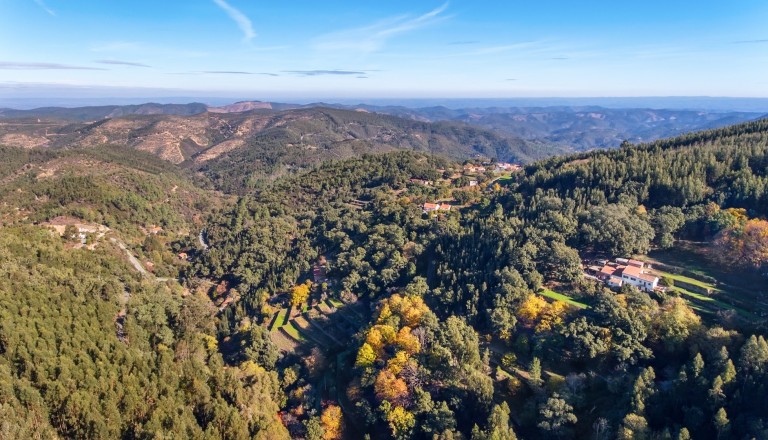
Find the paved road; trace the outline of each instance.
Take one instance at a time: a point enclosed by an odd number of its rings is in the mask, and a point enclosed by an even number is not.
[[[140,262],[126,246],[125,243],[115,238],[109,239],[114,243],[115,243],[124,251],[125,251],[130,263],[132,264],[134,268],[142,274],[142,276],[149,277],[150,273],[144,268]]]
[[[125,243],[115,238],[109,239],[114,243],[115,243],[124,251],[125,251],[129,261],[137,271],[141,273],[142,276],[147,278],[152,279],[158,282],[165,282],[170,280],[170,278],[156,277],[151,273],[146,270],[141,263],[126,246]]]

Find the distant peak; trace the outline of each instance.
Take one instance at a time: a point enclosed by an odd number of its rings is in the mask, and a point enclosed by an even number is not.
[[[272,105],[268,102],[254,101],[241,101],[231,104],[227,105],[218,107],[208,107],[208,111],[214,113],[229,113],[244,112],[253,110],[258,109],[272,109]]]

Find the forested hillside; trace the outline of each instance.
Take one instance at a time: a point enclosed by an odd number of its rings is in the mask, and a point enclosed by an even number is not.
[[[768,348],[765,317],[768,312],[768,123],[760,121],[658,142],[544,160],[514,172],[480,160],[465,164],[423,152],[401,151],[357,155],[277,177],[242,183],[241,176],[261,173],[270,151],[209,162],[217,185],[243,194],[232,199],[205,189],[211,182],[154,157],[124,149],[2,150],[3,227],[0,232],[4,285],[0,286],[0,436],[86,438],[227,438],[368,439],[661,438],[685,439],[762,438],[768,436]],[[651,263],[663,289],[610,288],[588,272],[594,261],[612,261],[619,256]],[[81,243],[71,229],[52,231],[61,217],[109,226],[103,238]],[[170,279],[138,275],[113,237],[128,241],[141,261],[156,263]],[[331,118],[301,123],[326,125]]]
[[[95,251],[71,249],[45,229],[27,226],[0,228],[0,255],[2,259],[0,294],[0,438],[155,438],[159,435],[170,438],[288,438],[276,415],[282,396],[277,375],[251,363],[236,367],[224,365],[213,333],[215,310],[203,294],[186,293],[174,286],[141,281],[123,259],[119,250],[103,246]],[[121,308],[127,312],[122,341],[117,326]]]
[[[768,347],[764,339],[765,249],[766,139],[765,121],[652,144],[537,162],[501,185],[488,183],[465,209],[432,215],[422,215],[421,203],[463,191],[444,184],[427,186],[411,181],[434,180],[455,165],[434,163],[427,157],[399,154],[367,157],[326,166],[303,176],[287,179],[240,200],[231,211],[219,214],[209,226],[211,250],[195,263],[192,275],[225,280],[243,298],[224,314],[219,337],[244,338],[237,326],[245,316],[267,324],[278,344],[293,334],[299,347],[285,348],[277,369],[291,372],[286,420],[293,435],[312,438],[329,425],[327,414],[341,408],[350,439],[366,433],[375,438],[510,438],[512,430],[524,438],[644,438],[658,435],[685,438],[762,436],[765,403],[758,390],[765,386]],[[705,299],[712,308],[701,308],[696,295],[680,286],[650,293],[627,286],[616,293],[582,274],[581,256],[594,255],[610,258],[676,247],[679,239],[705,240],[730,259],[730,268],[758,281],[748,293],[723,285]],[[355,348],[330,344],[321,333],[339,336],[312,311],[325,297],[337,302],[338,313],[361,305],[369,324],[358,327]],[[309,297],[293,286],[305,285],[322,259],[329,280],[312,285]],[[278,312],[282,300],[294,307]],[[318,394],[323,404],[311,404]]]

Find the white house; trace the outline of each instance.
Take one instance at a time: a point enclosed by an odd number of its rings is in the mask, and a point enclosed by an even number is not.
[[[657,287],[659,281],[658,277],[648,274],[639,267],[635,266],[628,266],[623,269],[621,276],[623,283],[629,284],[634,286],[641,290],[651,291]]]

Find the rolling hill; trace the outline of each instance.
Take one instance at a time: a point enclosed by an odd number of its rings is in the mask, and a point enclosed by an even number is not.
[[[346,107],[388,114],[421,121],[458,121],[525,139],[536,139],[578,150],[618,147],[624,140],[634,143],[647,142],[695,131],[717,128],[761,118],[764,113],[748,112],[726,112],[691,110],[676,110],[637,108],[623,108],[619,109],[594,106],[456,108],[437,107],[412,108],[397,106],[380,106],[358,105]]]
[[[398,150],[409,150],[437,154],[457,159],[486,158],[525,163],[566,150],[536,141],[527,141],[458,122],[425,122],[369,112],[313,107],[281,111],[258,109],[244,112],[214,113],[207,112],[189,116],[171,115],[133,115],[100,119],[94,122],[75,122],[52,118],[5,119],[0,122],[0,143],[20,148],[88,148],[103,145],[118,145],[153,154],[169,162],[206,173],[219,183],[224,174],[230,179],[254,180],[281,174],[287,171],[311,167],[326,160],[347,158],[362,154]],[[73,109],[74,114],[83,115],[82,110]]]

